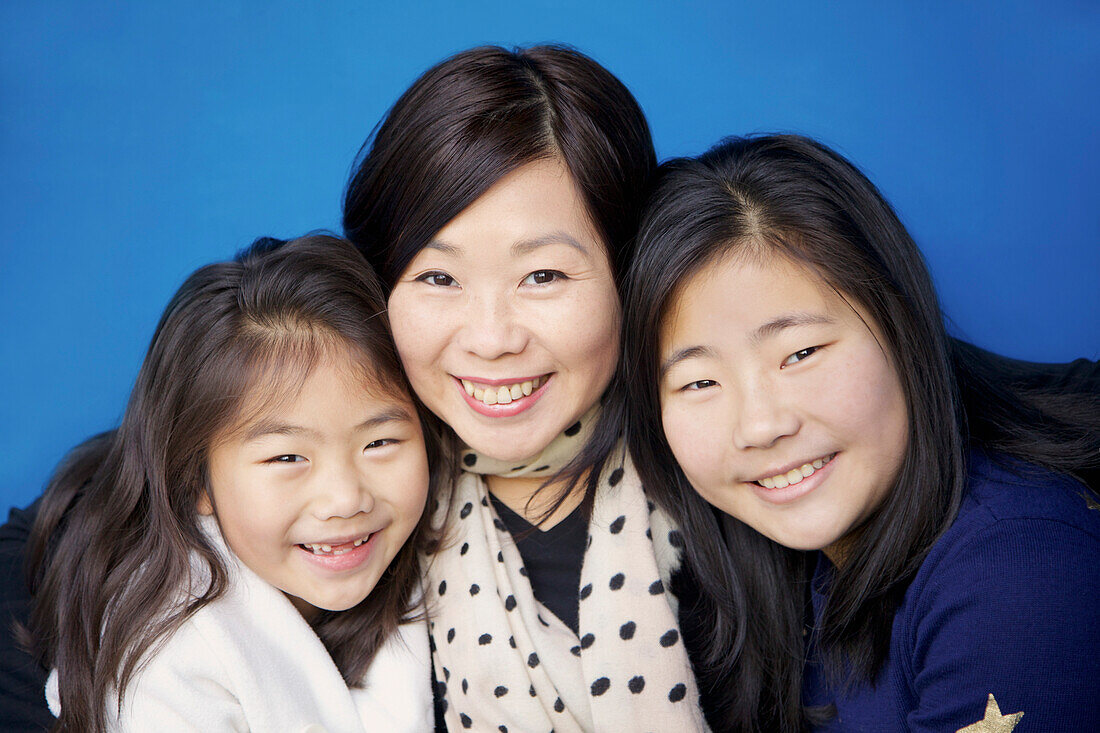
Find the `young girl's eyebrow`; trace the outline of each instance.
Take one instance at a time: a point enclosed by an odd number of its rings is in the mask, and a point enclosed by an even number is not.
[[[248,442],[269,435],[279,435],[302,436],[318,438],[320,434],[311,428],[285,423],[275,419],[259,420],[244,433],[244,441]],[[412,418],[409,412],[399,407],[393,406],[367,418],[354,428],[355,432],[371,429],[391,422],[410,421]]]

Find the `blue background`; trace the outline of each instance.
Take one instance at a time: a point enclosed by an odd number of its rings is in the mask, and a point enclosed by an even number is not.
[[[454,52],[480,43],[524,44],[551,40],[572,43],[610,68],[633,90],[649,117],[660,158],[698,153],[726,134],[787,129],[817,136],[858,162],[894,203],[927,255],[955,330],[979,344],[1019,358],[1050,361],[1100,355],[1100,200],[1100,135],[1100,10],[1094,2],[665,2],[426,2],[409,4],[264,2],[104,3],[7,0],[0,7],[0,349],[0,510],[33,499],[68,447],[117,422],[160,311],[185,276],[202,263],[225,258],[259,234],[287,236],[338,225],[341,190],[358,147],[394,100],[429,65]]]

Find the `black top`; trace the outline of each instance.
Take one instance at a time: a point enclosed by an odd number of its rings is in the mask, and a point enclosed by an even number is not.
[[[588,518],[582,504],[556,525],[544,531],[510,509],[490,492],[489,496],[499,517],[515,541],[527,572],[534,596],[579,636],[579,593],[581,572],[587,541]]]
[[[30,596],[25,583],[23,568],[24,555],[28,538],[38,507],[36,502],[26,509],[11,509],[7,523],[0,527],[0,731],[47,731],[54,721],[46,706],[44,690],[47,674],[17,642],[14,631],[14,622],[27,623],[30,611]]]

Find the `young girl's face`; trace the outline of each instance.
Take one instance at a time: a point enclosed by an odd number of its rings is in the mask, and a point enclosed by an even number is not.
[[[267,582],[283,591],[307,619],[318,609],[347,610],[366,598],[416,525],[423,511],[428,487],[428,469],[423,438],[415,410],[406,397],[366,383],[362,371],[347,354],[324,354],[294,398],[279,404],[213,447],[209,460],[210,500],[200,501],[200,512],[215,514],[227,544],[246,566]]]
[[[660,395],[664,430],[673,453],[692,485],[707,501],[782,545],[801,550],[823,549],[835,561],[842,557],[846,541],[881,503],[898,475],[907,442],[907,409],[898,376],[875,335],[873,323],[854,305],[850,305],[810,272],[783,259],[765,256],[765,262],[750,258],[723,259],[708,266],[681,286],[662,324]]]

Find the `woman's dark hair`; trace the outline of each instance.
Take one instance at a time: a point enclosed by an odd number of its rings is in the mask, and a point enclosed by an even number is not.
[[[703,654],[702,692],[714,701],[722,727],[745,730],[798,730],[820,711],[804,711],[800,703],[809,555],[780,546],[741,522],[712,508],[694,491],[676,463],[662,431],[658,389],[660,328],[681,287],[695,274],[722,257],[777,256],[804,267],[869,316],[879,328],[883,347],[898,370],[909,414],[907,449],[893,490],[853,540],[847,562],[837,569],[818,630],[817,643],[834,678],[851,669],[850,681],[873,681],[888,652],[892,619],[906,589],[933,543],[954,519],[964,491],[967,449],[971,443],[1008,451],[1028,461],[1061,471],[1077,470],[1096,460],[1100,446],[1100,416],[1096,395],[1050,397],[1016,390],[988,354],[947,337],[932,281],[917,246],[877,188],[849,162],[821,144],[803,137],[777,135],[728,139],[700,157],[673,160],[663,165],[639,232],[636,257],[627,274],[623,332],[628,443],[646,489],[681,524],[687,538],[687,560],[701,593],[699,626],[712,632]]]
[[[473,48],[444,60],[420,76],[397,101],[363,147],[344,196],[343,224],[346,237],[358,246],[376,270],[388,292],[408,264],[440,229],[511,171],[533,161],[559,157],[574,178],[617,274],[628,260],[645,189],[657,164],[647,122],[634,97],[615,76],[586,55],[562,45],[545,45],[513,50],[491,46]]]
[[[452,56],[425,72],[398,100],[364,146],[346,188],[343,212],[344,234],[363,251],[389,292],[412,259],[445,225],[509,173],[526,164],[543,159],[561,159],[573,177],[606,250],[617,282],[631,259],[633,242],[646,190],[657,164],[648,124],[636,100],[621,81],[590,57],[563,45],[540,45],[512,50],[493,46],[474,48]],[[622,424],[611,414],[604,415],[584,451],[561,475],[574,481],[587,474],[593,490],[605,458],[620,436]],[[437,433],[451,434],[436,422]]]
[[[269,405],[293,397],[316,363],[328,355],[346,353],[362,368],[365,382],[399,395],[409,393],[388,329],[381,287],[361,255],[344,239],[316,234],[288,242],[261,238],[232,261],[201,267],[186,280],[165,309],[139,373],[120,427],[79,446],[57,470],[44,496],[27,552],[34,599],[30,632],[36,657],[59,672],[62,709],[59,730],[101,731],[106,725],[106,706],[117,690],[120,710],[125,689],[144,660],[194,613],[226,591],[227,570],[199,525],[198,501],[209,490],[207,464],[212,444],[251,419],[257,394]],[[379,646],[413,611],[410,598],[418,577],[415,549],[427,530],[423,519],[370,595],[352,610],[320,613],[310,622],[349,685],[361,680]],[[206,590],[180,598],[179,588],[190,588],[193,557],[199,557],[210,574]]]

